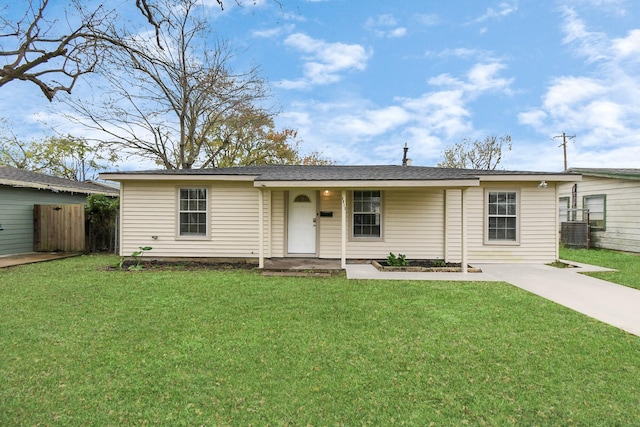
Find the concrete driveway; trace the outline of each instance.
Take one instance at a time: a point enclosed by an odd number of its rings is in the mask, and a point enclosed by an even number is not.
[[[421,280],[503,281],[601,321],[619,328],[640,337],[640,290],[630,288],[580,274],[592,271],[613,271],[609,269],[572,262],[567,262],[578,267],[562,269],[540,264],[476,264],[472,266],[481,268],[482,273],[400,273],[382,272],[367,264],[347,264],[346,274],[349,279]]]

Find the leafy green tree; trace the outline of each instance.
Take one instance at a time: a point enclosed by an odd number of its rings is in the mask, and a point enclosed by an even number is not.
[[[8,138],[0,139],[0,163],[22,169],[29,170],[63,178],[79,181],[84,181],[88,179],[95,179],[100,171],[105,170],[114,165],[117,160],[115,153],[108,153],[96,146],[89,143],[86,139],[74,137],[69,135],[64,137],[51,137],[41,141],[21,142],[13,135]]]
[[[476,140],[472,142],[468,139],[463,139],[463,141],[447,148],[443,153],[443,160],[436,166],[443,168],[455,168],[485,170],[495,170],[502,159],[503,148],[509,152],[512,148],[511,136],[507,135],[502,136],[488,136],[482,141]]]
[[[302,156],[299,149],[301,141],[296,140],[297,132],[291,129],[275,130],[272,115],[260,110],[251,109],[238,112],[212,131],[205,146],[208,160],[202,167],[219,167],[244,166],[262,164],[306,164],[310,165],[333,164],[331,160],[323,158],[319,153],[313,152],[306,156]]]
[[[89,240],[90,252],[98,252],[113,251],[115,248],[115,234],[116,230],[115,223],[119,210],[119,198],[114,199],[100,194],[92,194],[87,197],[86,211],[89,228]]]

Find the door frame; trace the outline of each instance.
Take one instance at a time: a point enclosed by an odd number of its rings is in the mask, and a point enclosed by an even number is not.
[[[319,191],[314,189],[309,189],[299,188],[301,189],[288,190],[286,191],[285,204],[285,216],[284,239],[285,257],[319,257],[319,251],[320,221],[318,221],[318,210],[320,201],[319,196]],[[294,191],[307,192],[312,192],[316,212],[315,213],[315,252],[311,253],[289,253],[289,217],[290,197]]]

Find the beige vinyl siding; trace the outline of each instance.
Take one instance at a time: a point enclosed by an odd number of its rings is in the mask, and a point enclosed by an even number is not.
[[[591,243],[593,247],[636,252],[640,252],[640,180],[627,180],[603,177],[596,177],[583,175],[582,181],[578,183],[577,202],[577,208],[583,208],[584,196],[595,195],[606,195],[605,211],[606,223],[604,231],[593,231],[591,235]],[[573,184],[563,184],[560,189],[559,197],[571,197],[571,191]]]
[[[389,252],[405,254],[407,258],[420,259],[443,259],[444,255],[444,189],[389,189],[383,191],[382,198],[382,240],[354,239],[350,237],[347,243],[347,258],[356,259],[383,259],[387,257]],[[351,233],[351,192],[349,192],[348,227],[349,237]],[[339,238],[337,244],[340,244]]]
[[[129,255],[140,246],[149,246],[153,248],[148,256],[169,257],[247,257],[252,258],[258,256],[258,191],[249,183],[234,183],[218,182],[214,183],[192,182],[176,184],[175,182],[129,182],[123,184],[122,214],[121,225],[122,233],[121,255]],[[177,192],[179,188],[198,188],[207,187],[209,194],[209,238],[186,238],[177,236]]]
[[[507,184],[489,183],[477,188],[469,189],[467,198],[468,206],[468,254],[469,262],[481,263],[486,262],[550,262],[556,259],[557,234],[556,221],[557,206],[555,185],[551,184],[545,189],[537,188],[537,183],[523,184]],[[501,243],[495,242],[486,242],[485,237],[486,230],[485,189],[498,190],[517,191],[519,196],[518,217],[518,232],[519,236],[517,244],[510,242]]]
[[[446,237],[448,246],[446,251],[445,258],[446,262],[460,262],[461,258],[461,235],[460,231],[461,221],[461,190],[457,189],[446,190],[446,204],[445,208],[446,212]]]
[[[271,257],[284,257],[285,253],[285,240],[286,236],[285,229],[285,191],[281,190],[273,190],[271,193],[271,214],[270,218],[271,224],[270,230],[271,234]]]
[[[334,213],[332,217],[325,217],[319,216],[317,220],[319,229],[319,258],[339,259],[341,256],[341,218],[342,214],[341,209],[341,190],[331,190],[329,196],[325,196],[320,190],[319,203],[319,211],[330,212]]]

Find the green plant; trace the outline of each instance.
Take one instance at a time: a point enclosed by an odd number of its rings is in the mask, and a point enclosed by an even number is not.
[[[431,263],[433,267],[445,267],[446,265],[445,261],[440,259],[435,259],[437,260],[433,260]]]
[[[136,251],[132,252],[131,257],[133,257],[135,261],[135,265],[129,266],[128,270],[140,270],[143,268],[142,263],[142,257],[144,254],[144,252],[152,250],[152,247],[148,246],[142,246]],[[122,269],[125,261],[125,257],[122,257],[119,263],[119,268]]]
[[[388,257],[387,258],[387,262],[389,266],[406,266],[409,264],[406,260],[406,255],[401,254],[399,253],[397,257],[394,253],[390,252]]]

